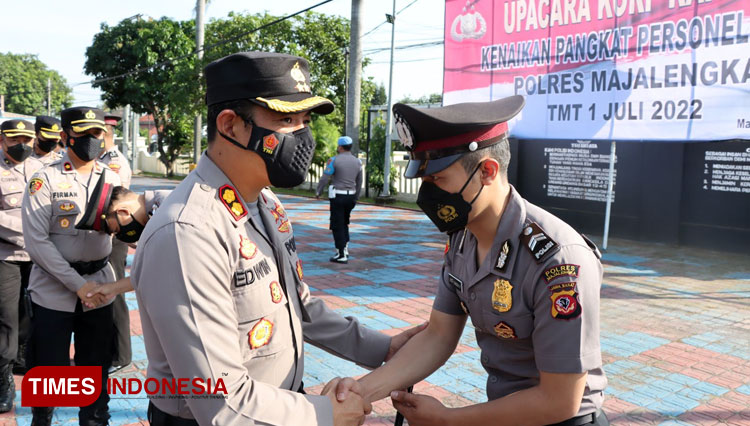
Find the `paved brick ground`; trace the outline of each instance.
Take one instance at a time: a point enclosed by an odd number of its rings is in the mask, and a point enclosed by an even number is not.
[[[605,279],[602,295],[602,350],[609,381],[604,409],[614,425],[750,425],[750,256],[613,240],[604,257]],[[328,203],[295,197],[282,197],[294,224],[294,230],[305,269],[305,278],[316,294],[344,315],[354,315],[369,327],[391,334],[422,322],[428,317],[440,267],[445,239],[421,213],[395,209],[360,205],[354,211],[350,251],[353,258],[347,266],[328,263],[333,245],[328,229]],[[468,323],[455,355],[438,371],[416,386],[417,392],[433,395],[451,407],[485,401],[485,374],[481,367],[473,327]],[[366,371],[307,344],[305,384],[311,392],[319,391],[328,380],[337,375],[359,376]],[[117,399],[111,400],[112,425],[144,424],[146,398]],[[144,377],[146,358],[135,299],[129,294],[135,362],[118,376]],[[17,411],[0,415],[0,426],[30,425],[30,409],[20,407],[20,390],[17,395]],[[395,412],[388,400],[376,403],[368,425],[392,424]],[[76,409],[58,409],[54,424],[77,425]],[[141,188],[149,182],[139,181]]]

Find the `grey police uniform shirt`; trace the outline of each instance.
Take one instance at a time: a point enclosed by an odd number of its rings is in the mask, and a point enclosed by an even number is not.
[[[120,178],[121,186],[128,188],[130,187],[132,175],[132,171],[128,161],[115,145],[113,147],[103,153],[99,158],[99,160],[108,166],[113,171],[117,173]]]
[[[23,211],[23,231],[27,250],[34,264],[31,272],[28,290],[33,302],[46,308],[61,311],[74,312],[78,298],[76,292],[88,281],[103,283],[114,281],[114,273],[109,263],[97,273],[81,276],[68,262],[94,261],[106,258],[111,252],[112,236],[101,232],[75,229],[75,225],[84,213],[88,199],[103,174],[107,182],[116,185],[120,184],[119,177],[100,162],[96,162],[91,174],[81,175],[75,169],[66,153],[62,159],[40,170],[33,176],[24,192]]]
[[[447,314],[460,315],[468,313],[475,328],[477,342],[481,350],[481,363],[489,375],[487,382],[488,399],[493,400],[539,384],[539,371],[554,373],[588,373],[583,399],[577,416],[594,412],[602,406],[603,398],[602,392],[607,382],[603,371],[600,346],[599,300],[603,272],[597,249],[567,224],[548,212],[526,201],[511,186],[511,193],[489,253],[477,270],[475,237],[468,231],[458,231],[450,236],[434,308]]]
[[[167,197],[171,194],[172,190],[148,190],[144,192],[145,208],[147,214],[152,215],[158,208]]]
[[[208,156],[204,154],[193,172],[173,190],[148,223],[140,239],[130,276],[138,299],[148,362],[148,377],[158,379],[198,378],[225,381],[227,399],[212,399],[177,396],[151,400],[162,411],[185,418],[194,418],[201,424],[332,425],[332,407],[327,396],[298,394],[303,376],[303,340],[340,356],[370,367],[380,366],[390,346],[390,337],[361,326],[355,318],[345,318],[326,307],[322,300],[312,297],[303,279],[303,268],[298,256],[291,223],[281,203],[270,190],[263,190],[257,200],[263,227],[252,218],[247,206],[229,180]]]
[[[329,159],[322,174],[317,187],[316,194],[320,195],[331,179],[333,187],[338,190],[356,191],[357,199],[362,186],[362,164],[360,160],[354,156],[351,152],[346,151]]]
[[[23,194],[29,181],[34,173],[43,167],[42,162],[30,157],[21,163],[15,164],[8,160],[4,152],[0,150],[0,196],[2,200],[2,206],[0,206],[0,260],[11,261],[30,261],[30,257],[24,249],[25,242],[23,236],[21,207],[23,200]]]
[[[41,155],[40,155],[35,152],[30,156],[42,162],[45,166],[50,164],[61,159],[63,154],[53,151],[49,151],[51,152]]]

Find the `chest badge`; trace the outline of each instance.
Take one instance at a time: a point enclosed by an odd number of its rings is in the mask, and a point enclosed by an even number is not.
[[[277,281],[273,281],[270,285],[271,298],[273,302],[273,303],[279,304],[282,300],[282,291],[280,286],[278,282]]]
[[[239,251],[241,256],[245,259],[252,259],[256,255],[257,251],[257,246],[249,239],[244,236],[240,235],[240,247]]]
[[[68,228],[70,225],[70,220],[67,218],[61,218],[59,222],[61,228]]]
[[[509,325],[503,321],[494,326],[494,330],[497,336],[506,339],[516,339],[517,337],[514,330],[512,326]]]
[[[9,170],[5,170],[2,172],[2,176],[7,176],[11,175],[11,172]]]
[[[75,208],[75,206],[73,203],[67,202],[65,203],[63,203],[59,205],[60,210],[67,212]]]
[[[249,345],[253,350],[261,347],[267,344],[270,340],[272,335],[273,327],[273,323],[263,317],[259,322],[255,324],[248,334]]]
[[[62,189],[62,190],[66,189],[70,189],[72,186],[71,184],[66,182],[64,182],[56,184],[57,189]]]
[[[508,312],[512,306],[512,291],[513,287],[508,280],[498,279],[494,282],[494,290],[492,296],[492,308],[501,313]]]
[[[503,244],[499,253],[496,263],[495,268],[500,272],[504,272],[506,269],[508,261],[511,252],[511,248],[510,240],[506,240]]]

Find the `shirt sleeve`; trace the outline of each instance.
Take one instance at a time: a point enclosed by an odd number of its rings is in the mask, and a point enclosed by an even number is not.
[[[461,302],[453,286],[448,278],[449,274],[449,269],[447,261],[443,265],[439,279],[437,295],[433,304],[433,309],[437,310],[444,313],[454,315],[464,315],[466,314],[461,307]]]
[[[22,207],[23,234],[25,238],[26,250],[34,263],[59,281],[72,292],[77,292],[87,281],[73,269],[49,238],[49,229],[52,212],[49,182],[45,175],[37,172],[30,181],[28,188],[24,193],[24,199]],[[41,179],[41,186],[36,188],[37,181]]]
[[[22,227],[22,219],[13,215],[7,213],[7,212],[0,210],[0,239],[22,248],[24,247],[24,243]]]
[[[322,194],[324,188],[329,182],[331,178],[334,174],[334,165],[335,157],[331,157],[327,162],[321,175],[316,191],[316,195]]]
[[[601,365],[599,314],[600,292],[603,271],[599,261],[589,248],[582,245],[565,246],[546,261],[534,289],[534,330],[532,336],[533,345],[537,367],[542,371],[553,373],[580,373],[588,371]]]
[[[359,164],[359,169],[356,178],[356,198],[359,199],[362,187],[363,179],[362,163],[361,163],[358,158]]]
[[[390,347],[391,337],[361,325],[355,317],[345,317],[329,308],[323,300],[311,296],[308,287],[303,281],[300,286],[301,299],[312,321],[303,323],[303,331],[304,337],[307,342],[330,352],[342,358],[373,368],[380,366],[384,361]]]
[[[139,247],[133,273],[141,309],[146,311],[173,376],[177,378],[223,378],[228,393],[226,399],[186,398],[189,409],[199,424],[211,425],[248,424],[253,421],[263,424],[297,424],[328,425],[333,423],[331,404],[326,396],[306,395],[282,389],[253,379],[242,363],[242,354],[239,345],[238,317],[231,290],[232,267],[228,261],[228,250],[215,233],[206,232],[188,224],[169,224],[157,230]],[[201,253],[196,256],[195,247],[202,247]]]

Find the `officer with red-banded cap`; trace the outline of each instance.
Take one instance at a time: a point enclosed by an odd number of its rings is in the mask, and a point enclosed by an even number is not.
[[[103,296],[97,295],[96,309],[90,309],[82,304],[89,301],[88,293],[96,284],[114,281],[114,274],[109,260],[112,244],[110,235],[93,231],[76,229],[75,225],[84,214],[87,203],[97,187],[120,184],[119,177],[97,159],[104,145],[103,136],[106,131],[103,110],[87,107],[74,107],[61,111],[62,138],[69,148],[62,158],[37,172],[28,183],[23,202],[23,232],[27,250],[34,264],[31,274],[29,286],[33,312],[27,363],[31,366],[61,366],[70,364],[69,348],[72,334],[74,338],[76,365],[102,366],[102,383],[107,383],[108,371],[112,358],[111,348],[114,335],[111,303],[102,303]],[[109,416],[107,386],[102,386],[101,393],[93,404],[79,409],[79,423],[83,426],[98,426],[107,424]],[[34,407],[32,425],[50,425],[54,407]]]
[[[311,113],[331,113],[334,106],[328,99],[311,94],[308,62],[302,58],[278,53],[242,52],[214,61],[205,68],[208,111],[207,116],[208,148],[196,167],[173,191],[149,221],[140,238],[130,276],[138,298],[145,345],[149,358],[148,379],[164,380],[201,378],[226,383],[226,398],[209,399],[199,396],[171,394],[150,401],[149,420],[153,426],[210,424],[337,425],[359,424],[369,407],[357,396],[343,403],[337,402],[330,389],[323,395],[306,395],[302,389],[304,341],[350,360],[372,367],[378,366],[416,330],[390,338],[360,325],[355,318],[345,318],[328,308],[322,300],[312,297],[303,279],[303,271],[288,214],[268,186],[293,187],[303,183],[316,148],[309,125]]]
[[[491,102],[457,104],[440,108],[418,109],[400,103],[392,107],[400,140],[410,151],[411,158],[405,177],[422,179],[417,204],[441,231],[448,234],[444,263],[428,328],[407,343],[387,364],[361,379],[359,384],[348,378],[339,383],[339,391],[352,387],[372,401],[391,395],[395,407],[404,414],[410,425],[609,425],[601,410],[606,379],[602,367],[599,337],[599,297],[603,273],[595,245],[558,218],[523,199],[506,178],[509,163],[508,122],[522,110],[524,98],[515,96]],[[455,350],[468,316],[472,319],[481,353],[481,364],[488,374],[486,389],[489,402],[458,408],[447,408],[434,398],[394,390],[407,388],[437,370]]]
[[[29,331],[29,321],[24,298],[31,268],[30,255],[24,250],[25,244],[22,230],[21,209],[24,190],[28,181],[42,165],[39,161],[30,157],[34,135],[33,126],[29,121],[15,119],[3,122],[0,126],[0,187],[0,266],[0,412],[11,411],[15,397],[15,391],[12,370],[23,372],[23,347]],[[21,368],[20,371],[14,367],[14,363]]]
[[[116,337],[113,349],[112,372],[116,371],[130,364],[132,358],[129,313],[129,309],[125,299],[122,295],[118,295],[113,302],[113,311]],[[104,150],[98,159],[119,175],[121,186],[126,189],[130,187],[132,171],[126,158],[114,143],[114,129],[122,117],[115,114],[109,113],[104,116],[107,132],[104,137]],[[128,244],[118,239],[113,241],[113,245],[110,260],[115,272],[116,279],[119,280],[125,277],[125,272],[128,249]]]
[[[60,120],[54,117],[44,115],[36,117],[35,125],[36,139],[32,156],[42,162],[45,166],[62,158],[62,154],[57,152],[61,138],[60,133],[62,129]]]

